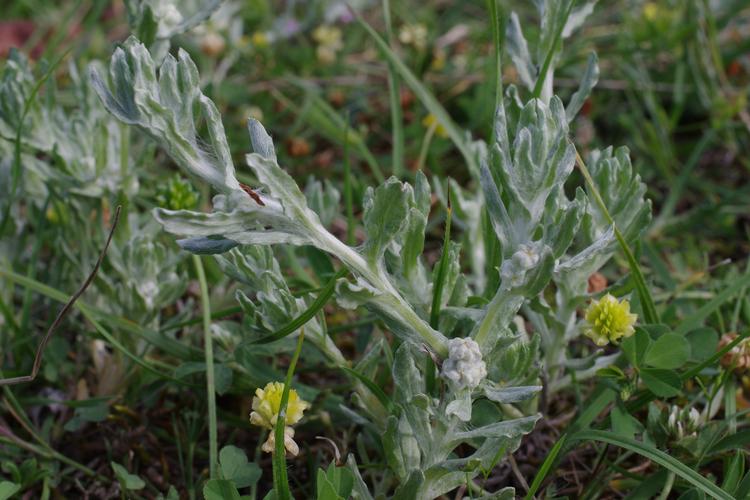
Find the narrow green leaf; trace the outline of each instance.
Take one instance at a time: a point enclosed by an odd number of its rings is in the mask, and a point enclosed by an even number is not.
[[[449,136],[461,153],[472,175],[477,179],[479,171],[475,156],[465,133],[456,125],[442,105],[414,74],[400,59],[377,32],[361,17],[357,13],[357,18],[360,23],[375,42],[381,52],[403,80],[411,89],[430,113],[434,115],[438,121],[446,130]]]
[[[677,459],[647,444],[606,431],[594,430],[583,430],[570,437],[571,440],[582,441],[597,441],[606,443],[629,450],[649,459],[673,472],[682,479],[696,487],[713,498],[724,500],[733,500],[734,497],[706,478]]]
[[[636,289],[644,311],[646,323],[653,324],[659,324],[660,320],[651,294],[639,264],[619,228],[615,225],[614,220],[610,214],[593,180],[589,171],[578,152],[576,150],[576,162],[597,204],[605,217],[614,228],[615,236],[620,246],[628,261],[630,269]],[[675,332],[683,334],[685,332]]]
[[[434,285],[432,304],[430,314],[430,326],[437,330],[439,326],[439,318],[443,292],[450,254],[449,250],[452,214],[452,210],[450,200],[450,190],[448,193],[448,201],[446,211],[446,218],[444,234],[444,239],[441,258],[438,267],[438,271]]]
[[[274,491],[278,500],[291,500],[292,496],[289,487],[287,473],[285,440],[284,432],[286,425],[286,415],[289,396],[293,375],[302,347],[304,339],[304,328],[300,333],[295,350],[287,372],[282,396],[279,407],[279,414],[274,430],[275,446],[274,453],[272,458]]]
[[[553,447],[548,452],[544,462],[542,464],[533,481],[525,498],[525,500],[531,500],[539,489],[542,483],[552,468],[568,437],[568,434],[563,434],[555,443]]]
[[[555,20],[558,24],[554,37],[553,42],[550,46],[534,86],[533,93],[533,98],[539,98],[554,57],[556,51],[557,51],[562,39],[562,34],[573,7],[575,0],[568,0],[568,6],[562,19],[557,19]]]
[[[712,299],[683,320],[674,331],[676,334],[684,335],[688,332],[700,326],[705,319],[722,305],[738,293],[741,289],[750,285],[750,274],[744,273],[736,278],[733,283],[724,289]]]
[[[282,339],[294,332],[303,326],[315,316],[326,304],[334,292],[337,280],[345,276],[348,272],[347,268],[342,268],[331,278],[321,290],[316,298],[306,310],[296,318],[280,329],[272,334],[260,338],[251,342],[254,344],[264,344],[274,342]]]
[[[389,97],[391,116],[392,138],[392,174],[400,178],[405,174],[404,162],[404,137],[400,87],[398,76],[392,63],[388,63],[388,75]],[[393,41],[392,23],[390,7],[390,0],[382,0],[383,12],[385,23],[387,44],[392,45]]]
[[[724,479],[722,485],[722,489],[734,493],[736,490],[745,471],[745,457],[743,451],[737,448],[733,457],[725,464]]]
[[[378,385],[364,375],[352,369],[342,365],[340,368],[347,373],[356,378],[366,386],[386,409],[391,413],[395,412],[395,407],[393,403]]]

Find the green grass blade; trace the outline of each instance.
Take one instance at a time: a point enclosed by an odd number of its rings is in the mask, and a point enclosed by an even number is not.
[[[593,421],[612,401],[615,393],[602,385],[600,385],[592,394],[582,412],[569,427],[567,432],[560,436],[558,440],[550,451],[534,479],[525,498],[527,500],[532,499],[541,486],[546,477],[558,461],[558,457],[565,447],[565,453],[568,447],[564,446],[569,442],[568,437],[570,432],[574,432],[578,429],[583,429],[588,428]]]
[[[582,441],[597,441],[620,447],[636,453],[664,467],[713,498],[721,500],[733,500],[733,496],[722,489],[717,485],[673,457],[649,445],[608,431],[592,430],[583,430],[570,437],[571,440]]]
[[[176,378],[155,368],[145,361],[139,356],[131,352],[122,344],[115,339],[97,320],[96,316],[105,317],[105,313],[97,312],[92,308],[78,301],[74,305],[94,327],[101,336],[115,348],[139,366],[161,378],[166,379],[183,386],[196,387],[195,385]],[[70,298],[64,293],[34,280],[29,279],[25,276],[0,268],[0,276],[43,295],[59,302],[67,302]],[[145,340],[149,341],[148,337],[144,336]]]
[[[533,93],[533,98],[539,98],[552,62],[554,55],[557,50],[562,38],[562,33],[575,3],[575,0],[570,0],[569,4],[564,17],[561,21],[555,34],[555,38],[553,43],[546,55],[541,69],[534,86]]]
[[[715,353],[710,357],[695,367],[683,373],[680,377],[683,380],[687,380],[699,374],[703,369],[716,363],[737,345],[750,335],[750,329],[738,335],[734,340],[733,340]]]
[[[217,479],[218,453],[218,445],[217,422],[216,403],[215,380],[213,348],[211,328],[211,314],[209,294],[205,272],[199,255],[193,255],[193,260],[200,287],[202,309],[204,340],[204,348],[206,371],[207,405],[208,417],[209,443],[209,463],[210,479]]]
[[[95,308],[81,301],[77,301],[74,306],[85,315],[97,318],[110,325],[141,337],[149,343],[182,360],[197,360],[200,354],[200,350],[196,349],[156,332],[146,329],[134,322],[125,318],[117,317]],[[6,269],[0,268],[0,276],[21,286],[30,288],[36,292],[59,302],[66,303],[69,297],[63,292],[40,282]]]
[[[282,339],[299,329],[309,321],[323,308],[335,291],[335,286],[338,279],[344,277],[348,272],[347,268],[342,268],[327,282],[311,305],[301,314],[276,332],[253,341],[250,343],[257,344],[264,344],[274,342]]]
[[[698,142],[687,160],[681,168],[679,176],[671,187],[666,199],[661,207],[659,215],[653,223],[650,230],[650,234],[657,234],[666,226],[667,222],[672,216],[694,170],[703,156],[703,152],[708,148],[718,135],[714,129],[708,129]]]
[[[273,457],[273,475],[274,489],[277,500],[291,500],[292,496],[289,488],[286,464],[286,451],[284,441],[284,431],[286,424],[286,414],[291,384],[295,368],[300,354],[304,339],[304,328],[300,333],[293,356],[286,375],[285,383],[279,408],[279,414],[276,424],[274,428],[275,450]]]
[[[383,406],[385,408],[391,413],[395,412],[395,408],[393,403],[378,385],[364,375],[346,366],[339,367],[348,374],[356,378],[368,388]]]
[[[655,306],[653,298],[647,285],[642,271],[639,264],[631,250],[627,242],[612,218],[588,170],[579,153],[576,150],[576,162],[598,206],[608,223],[613,226],[616,238],[620,246],[628,261],[634,284],[642,306],[646,323],[651,324],[656,324],[660,323],[659,316]]]
[[[349,143],[347,140],[350,123],[349,117],[347,115],[346,125],[344,132],[343,160],[344,164],[344,199],[347,223],[346,235],[346,241],[348,245],[352,246],[356,243],[355,234],[355,228],[356,222],[354,218],[353,197],[353,191],[349,150]]]
[[[447,194],[447,202],[446,217],[442,255],[438,266],[438,270],[434,285],[433,296],[430,313],[430,326],[436,330],[439,328],[439,322],[442,298],[445,280],[448,266],[452,215],[452,209],[450,199],[450,188]],[[435,371],[436,367],[434,362],[431,356],[427,355],[425,359],[425,381],[427,394],[433,394],[436,387]]]
[[[332,107],[307,85],[300,81],[294,81],[306,94],[309,104],[301,110],[300,119],[308,123],[319,133],[328,139],[338,144],[351,146],[369,167],[376,180],[380,183],[384,182],[385,178],[375,157],[368,147],[363,137],[355,130],[348,126],[348,122]],[[299,108],[295,104],[280,92],[275,92],[274,96],[291,109]],[[342,135],[343,130],[347,131]]]
[[[25,119],[29,112],[33,101],[47,80],[51,77],[58,66],[73,48],[71,48],[62,54],[53,62],[45,73],[37,82],[34,86],[29,96],[26,100],[20,117],[15,139],[14,144],[14,160],[11,175],[11,187],[0,225],[0,235],[4,234],[8,222],[11,216],[11,209],[21,177],[21,141]]]
[[[502,19],[500,13],[500,9],[499,0],[487,0],[492,25],[492,29],[494,53],[495,73],[494,77],[496,89],[495,90],[495,112],[503,107],[503,93],[502,70],[502,53],[504,36]],[[494,141],[498,134],[497,127],[497,119],[493,116],[492,136],[490,141]]]
[[[400,94],[400,88],[398,76],[392,63],[388,63],[388,75],[389,97],[391,112],[392,138],[392,174],[400,178],[406,173],[404,166],[404,144],[403,121]],[[389,0],[382,1],[385,24],[387,43],[392,46],[393,40],[392,23]]]
[[[745,273],[734,280],[732,284],[724,289],[712,299],[687,317],[680,323],[674,331],[679,334],[682,335],[697,327],[711,314],[715,311],[723,304],[750,284],[750,274]]]
[[[533,499],[535,494],[539,489],[543,481],[549,473],[564,445],[567,439],[567,434],[563,434],[549,451],[545,460],[542,464],[533,481],[529,488],[524,500],[529,500]]]
[[[375,42],[381,52],[403,80],[427,109],[446,130],[450,138],[463,156],[471,174],[478,179],[479,175],[479,169],[465,132],[456,125],[445,109],[433,95],[400,59],[381,36],[362,18],[357,14],[358,21]]]
[[[449,190],[446,212],[446,218],[444,235],[444,239],[441,258],[438,267],[438,271],[434,285],[433,297],[430,316],[430,326],[435,329],[438,328],[441,303],[445,279],[448,266],[452,212],[450,200],[450,192]]]

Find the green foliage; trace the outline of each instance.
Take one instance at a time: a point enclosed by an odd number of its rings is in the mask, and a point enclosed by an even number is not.
[[[349,498],[354,488],[354,478],[351,472],[347,468],[338,466],[334,463],[331,463],[327,470],[318,469],[316,478],[317,500],[336,500]]]
[[[129,473],[125,467],[115,462],[110,463],[121,486],[125,490],[142,490],[145,486],[145,482],[137,475]]]
[[[0,348],[4,378],[28,371],[38,335],[91,269],[114,206],[124,205],[124,216],[99,274],[46,347],[38,384],[4,389],[0,428],[1,498],[112,494],[165,498],[379,498],[428,499],[461,494],[475,498],[579,496],[585,498],[616,495],[692,498],[745,498],[750,490],[746,411],[750,269],[735,262],[744,255],[747,64],[743,57],[743,2],[641,2],[621,8],[563,0],[489,4],[490,21],[458,10],[384,2],[387,35],[382,38],[368,22],[383,17],[364,2],[348,1],[359,23],[340,23],[353,14],[339,1],[290,4],[282,11],[265,1],[126,0],[131,36],[111,51],[103,42],[120,33],[125,21],[102,16],[98,2],[85,12],[51,10],[61,20],[38,61],[12,49],[0,70]],[[302,457],[285,456],[284,425],[276,425],[274,457],[262,459],[258,429],[245,430],[253,390],[281,378],[297,343],[287,380],[311,406],[294,434]],[[629,301],[638,321],[619,343],[597,347],[585,337],[587,303],[608,295]],[[569,481],[567,454],[580,447],[597,460]],[[334,461],[313,440],[320,434],[334,446]],[[138,476],[116,462],[102,468],[102,457],[122,458]],[[390,93],[369,91],[386,76]],[[395,177],[383,177],[380,165],[392,164]],[[210,254],[190,267],[187,254]],[[607,91],[593,92],[601,77]]]

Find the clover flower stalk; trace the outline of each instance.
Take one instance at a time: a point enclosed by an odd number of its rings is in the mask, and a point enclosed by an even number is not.
[[[278,382],[270,382],[263,388],[258,388],[253,399],[250,420],[251,424],[270,430],[269,437],[262,446],[262,452],[274,453],[275,441],[273,429],[278,419],[282,396],[284,389],[284,383]],[[299,448],[293,438],[294,430],[291,426],[300,421],[305,410],[310,407],[309,403],[300,398],[296,390],[290,388],[285,418],[284,439],[284,447],[293,457],[299,453]]]
[[[634,335],[634,325],[637,319],[637,315],[630,312],[630,303],[626,300],[618,301],[612,294],[607,294],[598,301],[594,300],[587,309],[585,317],[587,325],[583,333],[593,340],[596,345],[603,346],[612,343],[617,343],[620,339]]]

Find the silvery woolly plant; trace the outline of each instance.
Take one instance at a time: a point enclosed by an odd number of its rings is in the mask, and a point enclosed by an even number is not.
[[[483,235],[482,246],[494,242],[495,252],[468,251],[497,273],[492,280],[475,264],[469,277],[462,273],[460,244],[447,244],[440,297],[433,301],[439,269],[429,269],[422,256],[432,189],[424,175],[417,173],[413,185],[392,178],[365,193],[363,211],[364,243],[356,248],[343,243],[325,228],[339,199],[334,189],[313,183],[306,196],[277,162],[273,141],[259,122],[251,120],[248,125],[253,151],[245,160],[260,184],[257,192],[238,182],[218,109],[200,90],[198,72],[186,52],[166,56],[158,71],[151,53],[133,37],[112,55],[108,84],[94,71],[92,81],[107,109],[121,121],[136,126],[157,141],[184,171],[210,184],[217,192],[211,213],[156,208],[154,215],[167,231],[180,236],[180,247],[196,254],[215,254],[223,271],[248,287],[250,295],[238,290],[237,297],[250,322],[275,331],[308,308],[311,300],[292,296],[269,245],[310,245],[336,258],[348,273],[336,281],[336,300],[342,308],[372,310],[399,339],[391,367],[395,391],[385,402],[364,385],[356,384],[358,411],[344,408],[355,420],[378,430],[392,475],[398,480],[397,494],[411,498],[435,498],[491,467],[506,453],[514,450],[540,417],[535,412],[540,366],[560,382],[565,369],[575,365],[566,356],[567,343],[580,332],[576,311],[588,297],[587,278],[611,258],[617,246],[612,229],[583,188],[569,199],[564,186],[575,165],[577,153],[569,138],[569,125],[597,80],[596,56],[592,56],[581,86],[566,106],[547,91],[524,103],[515,87],[508,88],[496,114],[494,144],[474,147],[481,167],[474,173],[480,189],[474,192],[453,187],[457,218],[471,233]],[[635,239],[650,215],[642,184],[632,169],[625,148],[592,153],[590,167],[595,185],[627,240]],[[326,334],[324,317],[314,317],[306,326],[308,337],[333,366],[352,366]],[[392,348],[381,340],[352,368],[364,378],[373,374],[376,357]],[[508,32],[517,66],[529,52],[514,16]],[[492,422],[471,415],[478,399],[494,402]],[[543,23],[566,30],[554,12],[542,10]],[[208,137],[198,137],[195,109],[201,111]],[[462,443],[474,450],[462,458],[453,453]],[[440,181],[435,183],[438,198],[449,201]],[[587,368],[602,366],[612,358],[593,359]],[[356,490],[361,498],[370,496],[362,482]],[[538,334],[530,336],[523,318],[528,319]],[[356,461],[351,455],[347,462],[357,478]],[[543,292],[554,282],[554,301]],[[435,302],[440,308],[440,315],[429,321]],[[434,362],[443,381],[436,387]],[[576,24],[587,13],[576,11]]]
[[[568,350],[570,343],[584,331],[576,311],[592,297],[587,280],[609,262],[618,248],[613,227],[618,228],[626,242],[635,242],[651,220],[651,204],[644,197],[646,188],[632,167],[627,147],[602,149],[589,152],[587,163],[593,183],[586,185],[585,193],[577,192],[574,200],[567,200],[562,193],[548,199],[563,209],[549,220],[553,227],[571,227],[574,231],[566,249],[557,246],[552,277],[555,287],[554,297],[538,295],[525,302],[523,313],[541,338],[542,364],[550,391],[558,390],[571,382],[570,371],[577,371],[576,380],[592,376],[597,370],[614,362],[619,353],[601,357],[597,351],[581,359],[571,357]],[[562,1],[540,0],[535,3],[539,14],[541,35],[532,49],[524,35],[516,12],[511,13],[506,32],[506,48],[518,72],[521,82],[529,91],[540,95],[540,100],[555,109],[556,105],[552,92],[556,64],[562,51],[562,41],[580,27],[596,5],[595,1],[578,4],[569,0]],[[567,137],[569,124],[573,122],[598,80],[599,70],[596,54],[592,52],[589,56],[578,88],[571,96],[564,110],[559,112],[555,120],[561,133]],[[520,91],[511,84],[506,91],[506,117],[496,129],[502,136],[504,127],[515,131],[516,141],[524,134],[520,120],[526,108],[519,97]],[[568,143],[569,156],[565,161],[571,168],[575,161],[575,149]],[[605,207],[597,205],[594,189],[598,192]],[[560,33],[560,42],[555,42],[554,33]],[[605,209],[614,222],[610,224]],[[562,190],[564,178],[557,189]]]
[[[136,199],[139,194],[141,172],[134,169],[143,153],[153,149],[152,145],[141,148],[143,141],[132,141],[128,128],[103,109],[89,79],[89,71],[81,71],[74,61],[68,63],[64,88],[53,78],[43,79],[48,67],[44,60],[34,65],[19,51],[12,50],[0,74],[0,265],[7,270],[35,269],[38,279],[46,279],[49,286],[65,290],[85,279],[103,246],[106,235],[100,231],[101,225],[109,223],[117,200]],[[165,238],[160,227],[150,215],[130,211],[120,221],[119,228],[109,248],[108,257],[91,286],[97,293],[91,295],[89,304],[108,318],[138,318],[148,327],[159,328],[163,309],[176,303],[179,309],[186,285],[181,269],[182,253],[158,241]],[[85,339],[94,360],[95,372],[94,393],[104,387],[118,387],[125,379],[128,360],[120,351],[128,348],[147,353],[151,346],[135,336],[121,336],[120,327],[109,325],[111,334],[121,342],[113,353],[101,348],[101,341]],[[41,234],[54,251],[42,260],[33,250]],[[45,364],[44,376],[52,381],[63,362]],[[13,286],[3,288],[0,298],[7,303],[11,302]],[[3,343],[13,336],[12,329],[0,328]],[[25,362],[26,356],[17,351],[11,355],[19,364]]]
[[[556,391],[570,384],[574,370],[577,381],[592,376],[598,370],[614,362],[620,354],[601,355],[601,351],[594,350],[578,358],[571,355],[569,347],[585,330],[585,320],[579,319],[578,310],[599,292],[589,292],[587,280],[611,260],[618,248],[614,230],[595,198],[594,188],[626,242],[633,243],[648,225],[651,215],[651,205],[644,197],[646,188],[632,167],[627,148],[596,150],[589,152],[586,163],[594,184],[577,189],[571,199],[565,194],[566,183],[577,161],[577,152],[569,137],[570,127],[598,80],[599,70],[595,52],[589,55],[579,86],[564,105],[559,97],[552,95],[555,67],[562,50],[562,42],[552,43],[556,32],[563,40],[580,27],[597,2],[576,5],[571,1],[535,1],[539,16],[541,36],[532,47],[524,36],[518,16],[511,12],[506,28],[505,48],[517,70],[520,82],[536,99],[524,101],[521,96],[524,91],[511,83],[505,90],[495,117],[494,144],[477,143],[475,148],[480,166],[477,180],[478,188],[462,187],[452,180],[448,181],[454,207],[456,223],[464,229],[464,240],[472,253],[472,275],[468,278],[476,294],[490,301],[487,314],[473,334],[480,342],[492,328],[504,329],[525,340],[516,344],[539,352],[539,367],[550,391]],[[513,291],[513,284],[531,272],[539,274],[540,280],[533,286]],[[436,181],[438,198],[447,205],[447,191]],[[493,324],[493,311],[499,312]]]
[[[212,213],[178,210],[155,209],[155,216],[167,231],[184,237],[177,242],[186,250],[202,254],[217,254],[228,275],[243,278],[257,293],[255,302],[239,294],[244,310],[272,327],[306,306],[284,292],[283,278],[271,252],[257,250],[258,246],[285,244],[314,246],[336,258],[349,273],[336,283],[336,300],[344,308],[366,307],[376,313],[401,342],[393,356],[392,374],[397,390],[388,404],[378,400],[364,388],[359,390],[365,420],[380,430],[389,465],[405,494],[429,499],[452,490],[483,470],[489,470],[504,453],[516,449],[523,434],[530,432],[540,415],[527,413],[525,403],[540,390],[537,384],[513,385],[528,378],[512,371],[529,367],[533,362],[531,350],[505,349],[518,341],[503,325],[521,305],[523,295],[537,292],[549,279],[551,252],[535,245],[519,246],[519,257],[506,266],[508,275],[499,298],[483,309],[467,308],[469,289],[460,268],[458,247],[449,245],[448,265],[439,304],[458,313],[457,319],[446,313],[435,329],[429,322],[434,271],[428,269],[422,256],[431,192],[427,179],[418,173],[413,186],[392,178],[365,193],[363,223],[367,238],[358,248],[346,245],[327,230],[294,180],[278,165],[273,142],[259,122],[251,120],[248,126],[254,152],[245,158],[261,187],[255,192],[238,182],[218,109],[200,90],[197,70],[185,51],[180,51],[177,58],[167,55],[158,71],[148,50],[133,37],[114,53],[110,66],[109,86],[97,72],[91,78],[108,111],[124,122],[136,126],[155,139],[184,170],[215,188]],[[308,327],[313,342],[333,364],[349,365],[325,335],[325,330],[313,323]],[[480,398],[497,402],[495,422],[478,427],[471,423],[473,402]],[[437,361],[445,390],[438,391],[430,382],[432,366],[427,360]],[[200,109],[209,136],[200,139],[193,112]],[[461,459],[452,453],[464,442],[476,450]],[[462,331],[474,332],[474,336],[455,336]]]

